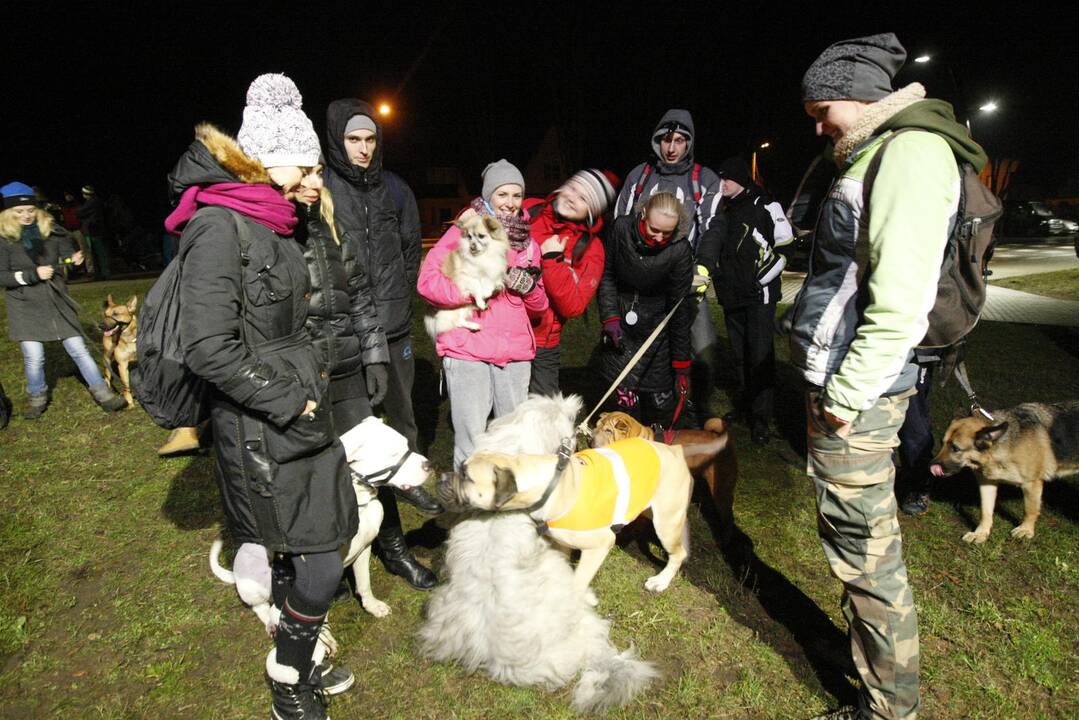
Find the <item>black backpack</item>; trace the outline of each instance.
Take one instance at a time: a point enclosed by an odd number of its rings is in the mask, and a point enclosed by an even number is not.
[[[972,165],[959,162],[960,194],[956,221],[952,229],[943,257],[935,302],[929,314],[929,326],[926,334],[915,350],[935,350],[946,356],[953,348],[958,348],[977,322],[986,301],[988,267],[994,248],[994,227],[1003,210],[1000,200],[980,180]],[[883,154],[891,140],[914,127],[897,131],[884,140],[869,164],[863,183],[863,203],[867,210],[872,185],[879,170]]]
[[[165,269],[146,295],[139,311],[138,361],[131,374],[133,392],[141,406],[159,426],[170,429],[196,426],[209,417],[211,385],[191,371],[184,362],[180,332],[182,311],[180,293],[183,262],[190,247],[188,243]],[[240,247],[241,263],[246,266],[251,240],[250,231],[241,215],[234,211],[222,208],[231,215],[236,226]],[[241,290],[243,313],[246,314],[246,293]],[[195,213],[203,212],[214,208],[204,208]]]

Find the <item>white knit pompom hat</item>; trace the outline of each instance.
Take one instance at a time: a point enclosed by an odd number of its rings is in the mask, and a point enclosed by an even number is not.
[[[302,110],[302,97],[295,83],[284,74],[263,74],[256,78],[248,89],[241,127],[237,139],[242,150],[267,168],[285,166],[312,167],[318,164],[320,153],[319,141],[311,121]]]

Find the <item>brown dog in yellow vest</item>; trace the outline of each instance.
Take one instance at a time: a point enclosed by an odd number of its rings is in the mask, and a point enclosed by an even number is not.
[[[127,404],[127,409],[133,408],[135,403],[131,390],[129,374],[129,364],[137,360],[137,296],[132,296],[126,304],[117,304],[110,293],[104,302],[102,330],[103,334],[104,378],[106,385],[112,387],[113,364],[115,364],[121,384],[121,394]]]
[[[473,454],[457,473],[445,473],[438,483],[438,497],[449,510],[480,509],[494,511],[525,510],[551,539],[566,548],[582,550],[573,583],[593,606],[598,602],[588,586],[616,540],[615,533],[642,513],[650,514],[658,538],[669,556],[663,571],[645,581],[645,588],[656,593],[665,591],[689,553],[687,514],[693,484],[681,447],[631,438],[600,449],[554,455],[511,455],[483,452]]]
[[[711,418],[706,421],[703,429],[675,430],[669,439],[670,444],[682,447],[686,462],[693,477],[705,482],[717,516],[720,543],[729,540],[734,528],[733,509],[734,491],[738,475],[738,468],[734,443],[723,420],[718,418]],[[654,431],[624,412],[609,412],[600,415],[593,434],[592,446],[598,448],[620,440],[635,437],[654,440]]]

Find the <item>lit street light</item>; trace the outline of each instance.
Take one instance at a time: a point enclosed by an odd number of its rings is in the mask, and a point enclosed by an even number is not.
[[[913,62],[923,64],[928,62],[932,59],[930,55],[924,54],[914,58]]]
[[[379,105],[378,110],[379,114],[384,117],[388,117],[392,112],[392,107],[387,103],[384,102]]]
[[[989,101],[979,107],[979,110],[984,113],[992,113],[998,109],[998,105],[993,101]]]

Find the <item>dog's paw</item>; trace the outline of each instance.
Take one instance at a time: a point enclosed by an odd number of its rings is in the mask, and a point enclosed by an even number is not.
[[[462,326],[471,331],[476,332],[482,329],[482,326],[477,323],[469,321],[463,321]]]
[[[474,303],[479,310],[485,310],[489,307],[485,299],[478,297],[474,299]]]
[[[656,593],[664,592],[668,587],[670,583],[670,580],[660,574],[647,579],[645,583],[645,588],[650,591]]]
[[[364,610],[375,617],[382,618],[391,614],[391,607],[383,601],[373,598],[369,601],[363,601],[362,603]]]
[[[1035,534],[1033,527],[1027,526],[1021,524],[1012,530],[1011,533],[1012,537],[1019,539],[1032,539]]]
[[[988,531],[975,530],[964,534],[962,537],[963,542],[978,544],[982,544],[988,539],[989,533]]]
[[[593,590],[589,588],[584,595],[585,602],[591,607],[597,607],[599,603],[598,599]]]

